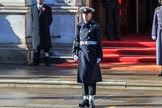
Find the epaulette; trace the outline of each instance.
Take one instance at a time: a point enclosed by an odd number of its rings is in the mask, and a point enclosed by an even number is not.
[[[82,26],[84,25],[84,22],[81,22],[77,25]]]
[[[95,24],[95,26],[99,25],[97,22],[93,21],[92,22],[94,26]]]

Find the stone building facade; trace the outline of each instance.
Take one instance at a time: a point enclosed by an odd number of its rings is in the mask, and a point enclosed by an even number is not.
[[[31,39],[27,38],[31,35],[31,28],[30,7],[32,5],[37,2],[34,0],[0,0],[0,63],[28,63],[28,52],[29,50],[27,46],[31,43],[26,41]],[[75,36],[75,27],[77,23],[81,20],[80,16],[78,12],[78,8],[81,6],[88,5],[90,1],[82,0],[45,0],[45,4],[49,4],[52,8],[53,16],[53,22],[50,29],[53,47],[51,51],[51,58],[66,58],[71,57],[71,50],[74,34]]]

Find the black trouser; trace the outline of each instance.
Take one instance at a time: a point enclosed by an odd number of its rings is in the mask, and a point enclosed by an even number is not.
[[[96,93],[96,84],[82,84],[83,94],[83,96],[90,95],[95,95]]]
[[[40,54],[41,50],[44,50],[44,53],[48,53],[49,55],[49,49],[41,49],[38,45],[36,52],[35,50],[33,60],[34,64],[39,64],[40,60]],[[50,57],[46,56],[45,56],[44,60],[45,58],[45,63],[46,63],[48,58]]]
[[[106,21],[105,25],[106,29],[105,27],[106,34],[108,39],[112,37],[113,33],[114,35],[114,36],[119,38],[120,37],[119,34],[119,22],[120,18],[119,14],[120,10],[115,8],[105,8],[105,21]]]

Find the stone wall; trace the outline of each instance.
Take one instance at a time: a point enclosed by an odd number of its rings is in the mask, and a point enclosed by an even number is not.
[[[29,8],[25,7],[25,0],[14,0],[17,2],[12,3],[11,1],[13,0],[0,0],[0,63],[24,63],[27,61],[26,54],[26,45],[25,41],[26,31],[26,14],[28,9]]]
[[[29,49],[27,48],[26,41],[26,37],[31,35],[31,26],[30,28],[31,22],[30,12],[29,10],[30,6],[35,3],[35,0],[14,0],[14,3],[13,0],[0,0],[0,52],[0,63],[27,63],[28,58],[27,53]],[[85,0],[47,0],[44,2],[52,7],[53,17],[53,22],[50,29],[53,47],[51,51],[51,58],[59,58],[66,57],[64,58],[71,56],[71,52],[72,44],[75,33],[75,27],[77,23],[81,20],[79,15],[77,12],[79,7],[84,4]]]

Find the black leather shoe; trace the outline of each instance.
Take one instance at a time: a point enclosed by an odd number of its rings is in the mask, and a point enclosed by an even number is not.
[[[110,37],[106,39],[109,41],[114,41],[115,40],[112,36],[110,39]]]
[[[160,71],[160,74],[159,72],[158,76],[162,76],[162,71]]]
[[[45,66],[51,66],[50,62],[48,57],[45,57],[44,59],[45,63]]]
[[[45,66],[51,66],[51,64],[47,63],[45,63]]]
[[[95,105],[93,100],[90,100],[89,103],[89,107],[91,108],[95,108]]]
[[[79,107],[89,107],[89,100],[88,99],[84,99],[79,105]]]
[[[115,40],[121,41],[121,38],[117,37],[115,37]]]

